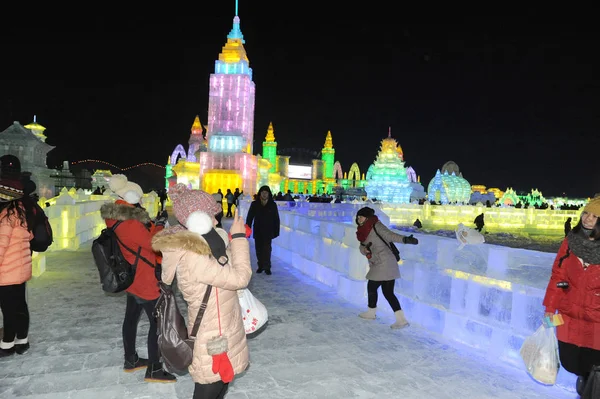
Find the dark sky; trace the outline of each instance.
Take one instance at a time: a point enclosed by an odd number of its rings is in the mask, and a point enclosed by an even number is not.
[[[365,171],[375,157],[389,126],[404,150],[406,163],[415,169],[425,186],[446,161],[454,160],[469,183],[527,191],[537,187],[546,195],[590,196],[600,191],[598,152],[600,145],[600,90],[597,24],[554,23],[534,13],[517,17],[500,17],[483,14],[432,20],[377,10],[353,9],[327,11],[317,7],[289,9],[291,2],[240,2],[241,25],[256,85],[255,153],[260,151],[269,121],[273,121],[279,148],[300,147],[321,150],[327,131],[331,129],[337,158],[346,172],[354,161]],[[101,10],[37,15],[4,20],[1,29],[2,60],[0,64],[0,131],[16,120],[26,125],[36,113],[38,122],[47,128],[48,143],[58,147],[49,154],[49,167],[66,160],[101,159],[124,167],[146,161],[164,164],[177,143],[187,144],[193,119],[198,113],[204,125],[207,119],[209,74],[232,26],[233,1],[185,8],[148,8],[136,10]]]

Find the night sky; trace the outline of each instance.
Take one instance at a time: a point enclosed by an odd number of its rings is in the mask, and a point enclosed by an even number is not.
[[[373,161],[389,125],[404,151],[406,165],[414,168],[425,186],[446,161],[454,160],[469,183],[527,191],[537,187],[547,196],[588,197],[600,191],[598,152],[600,145],[598,33],[592,24],[554,24],[534,14],[517,18],[474,15],[422,23],[401,13],[360,9],[332,10],[310,7],[289,9],[290,2],[241,1],[239,15],[256,87],[254,151],[259,154],[269,121],[273,121],[278,147],[321,150],[328,130],[332,132],[336,156],[345,172],[356,161],[363,173]],[[105,10],[37,15],[4,20],[1,33],[2,55],[0,81],[0,132],[16,120],[27,125],[36,114],[38,122],[47,128],[48,143],[58,147],[48,154],[49,167],[67,160],[99,159],[124,167],[143,162],[164,164],[177,143],[186,144],[196,114],[205,125],[208,108],[208,80],[232,24],[234,1],[214,1],[218,4],[173,9]]]

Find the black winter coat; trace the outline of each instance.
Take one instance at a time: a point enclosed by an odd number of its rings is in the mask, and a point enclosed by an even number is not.
[[[280,232],[280,221],[277,204],[273,200],[269,199],[265,205],[262,205],[261,200],[259,199],[252,202],[248,211],[246,220],[246,224],[253,229],[253,238],[272,239],[278,237]]]

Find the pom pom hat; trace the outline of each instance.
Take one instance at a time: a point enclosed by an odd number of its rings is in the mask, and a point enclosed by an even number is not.
[[[130,204],[134,205],[138,203],[143,195],[143,191],[139,185],[133,182],[128,181],[127,176],[120,174],[112,175],[109,181],[109,186],[110,190],[117,194],[117,195]]]
[[[190,190],[184,184],[180,183],[169,189],[168,194],[172,201],[174,213],[179,222],[189,230],[202,235],[208,233],[213,227],[213,216],[221,212],[221,209],[213,197],[209,194],[201,190]]]

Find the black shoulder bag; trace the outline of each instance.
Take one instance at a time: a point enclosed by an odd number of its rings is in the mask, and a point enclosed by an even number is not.
[[[399,251],[393,242],[387,242],[377,231],[374,223],[373,228],[373,229],[378,237],[389,247],[391,251],[394,255],[397,261],[397,262],[401,260]]]

